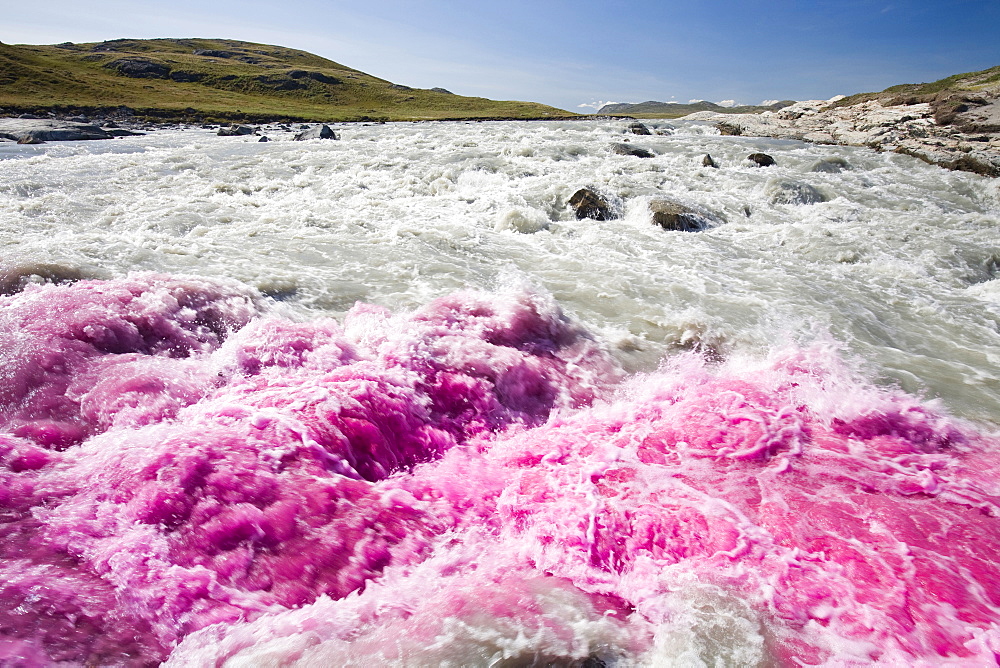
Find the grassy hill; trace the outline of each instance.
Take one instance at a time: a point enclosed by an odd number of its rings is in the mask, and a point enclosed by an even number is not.
[[[140,115],[161,120],[253,121],[274,120],[344,121],[353,120],[410,120],[460,118],[545,118],[574,116],[569,112],[531,102],[499,101],[454,95],[442,90],[415,89],[398,85],[304,51],[277,46],[222,39],[119,39],[106,42],[50,45],[0,45],[0,112],[12,113],[46,111],[92,113],[126,105]]]
[[[764,111],[781,109],[794,101],[783,101],[767,106],[748,106],[724,107],[711,102],[703,101],[687,104],[652,101],[647,101],[640,103],[619,103],[604,105],[598,112],[599,114],[618,115],[626,115],[639,118],[678,118],[699,111],[709,111],[721,113],[756,113]]]
[[[1000,87],[1000,65],[986,70],[953,75],[930,83],[904,84],[892,86],[880,92],[854,94],[844,98],[837,102],[836,106],[849,106],[870,100],[882,100],[894,104],[912,104],[922,102],[929,102],[957,94],[967,93],[971,94],[994,91]]]

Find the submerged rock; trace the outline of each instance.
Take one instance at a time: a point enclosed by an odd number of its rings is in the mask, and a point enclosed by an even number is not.
[[[822,158],[812,165],[809,171],[819,173],[839,173],[843,171],[852,169],[851,165],[843,158],[836,156],[831,156]]]
[[[767,154],[763,153],[753,153],[747,156],[748,160],[755,164],[755,166],[764,167],[771,166],[776,164],[774,158]]]
[[[702,160],[702,165],[705,167],[718,168],[717,162],[715,162],[710,154],[705,154]]]
[[[643,148],[624,143],[616,143],[611,146],[612,152],[618,155],[627,155],[642,158],[652,158],[655,154]]]
[[[326,124],[310,127],[302,132],[295,135],[294,141],[302,141],[314,139],[326,139],[339,140],[339,136]]]
[[[604,197],[592,190],[584,188],[579,190],[569,199],[568,203],[574,210],[577,219],[591,218],[592,220],[603,221],[612,218],[608,203]]]
[[[649,209],[652,214],[653,223],[671,231],[701,231],[711,227],[711,222],[704,214],[686,206],[665,198],[657,198],[649,202]]]
[[[259,140],[258,139],[258,143],[264,142],[268,142],[270,141],[268,137],[266,136],[261,136]]]
[[[814,187],[805,183],[788,180],[770,179],[765,186],[765,192],[769,201],[773,204],[813,204],[827,201],[827,197]]]
[[[26,136],[21,138],[17,140],[17,144],[24,145],[42,144],[45,143],[44,141],[35,137],[30,136]]]

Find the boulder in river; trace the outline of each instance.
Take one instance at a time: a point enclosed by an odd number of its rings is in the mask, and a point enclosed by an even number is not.
[[[653,222],[666,230],[677,231],[701,231],[711,227],[711,221],[703,214],[694,209],[665,198],[657,198],[650,201],[649,206],[653,218]]]
[[[763,167],[771,166],[776,164],[774,158],[767,154],[763,153],[753,153],[747,156],[747,159],[756,166]]]
[[[258,143],[263,142],[268,142],[270,141],[268,137],[266,136],[261,136],[259,140],[258,139]]]
[[[590,218],[594,220],[601,221],[608,220],[612,217],[609,205],[606,199],[594,191],[587,188],[582,188],[572,195],[568,202],[574,210],[577,219]]]
[[[235,124],[227,128],[220,128],[217,133],[218,136],[240,136],[251,135],[256,132],[255,128],[245,125]]]
[[[35,137],[29,136],[25,136],[17,140],[17,144],[24,145],[42,144],[45,143],[44,141]]]
[[[0,137],[19,141],[23,139],[33,139],[39,142],[48,141],[65,141],[109,139],[115,135],[92,124],[76,123],[51,119],[39,119],[5,118],[0,120]],[[120,131],[129,134],[134,134],[127,131]]]
[[[314,139],[327,139],[338,140],[339,136],[326,124],[313,126],[300,133],[296,134],[294,138],[295,141],[302,141]]]
[[[705,154],[702,160],[702,166],[707,167],[714,168],[718,168],[717,162],[715,162],[710,154]]]
[[[650,135],[652,134],[648,128],[642,123],[638,121],[631,123],[628,127],[628,131],[636,135]]]
[[[642,158],[650,158],[654,157],[654,154],[648,150],[625,143],[613,143],[611,147],[612,152],[618,155],[627,155]]]
[[[808,184],[796,181],[777,179],[769,179],[765,186],[765,193],[769,201],[773,204],[813,204],[827,201],[827,197],[816,188]]]

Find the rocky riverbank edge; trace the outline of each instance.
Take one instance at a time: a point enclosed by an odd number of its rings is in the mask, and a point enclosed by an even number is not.
[[[910,155],[925,161],[948,169],[971,172],[990,177],[1000,177],[1000,91],[964,95],[959,100],[953,96],[944,104],[937,100],[901,99],[876,99],[845,106],[837,104],[845,98],[840,96],[827,100],[814,100],[798,102],[781,110],[735,116],[710,112],[696,112],[683,119],[713,122],[723,134],[799,140],[813,143],[858,146]]]
[[[73,107],[54,106],[25,108],[0,107],[0,141],[24,141],[31,144],[40,141],[61,141],[105,139],[164,129],[191,128],[214,128],[241,125],[272,126],[293,125],[322,125],[321,121],[300,117],[251,114],[241,112],[215,113],[208,117],[191,110],[134,109],[129,107]],[[552,121],[594,119],[593,115],[571,115],[565,116],[513,117],[454,117],[427,119],[394,119],[364,116],[349,119],[325,122],[338,124],[400,122],[487,121]]]

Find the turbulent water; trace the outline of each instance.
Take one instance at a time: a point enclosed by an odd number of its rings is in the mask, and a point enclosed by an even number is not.
[[[1000,183],[869,150],[717,135],[708,125],[654,122],[655,135],[632,136],[622,121],[389,124],[343,127],[341,141],[294,142],[272,127],[268,144],[190,129],[105,141],[0,147],[0,665],[201,665],[598,666],[995,665],[1000,647]],[[650,201],[665,197],[694,209],[712,224],[705,232],[674,232],[652,224]],[[608,197],[615,218],[577,220],[567,201],[582,186]],[[647,159],[613,153],[610,145],[626,141],[656,153]],[[761,169],[745,158],[766,151],[778,164]]]

